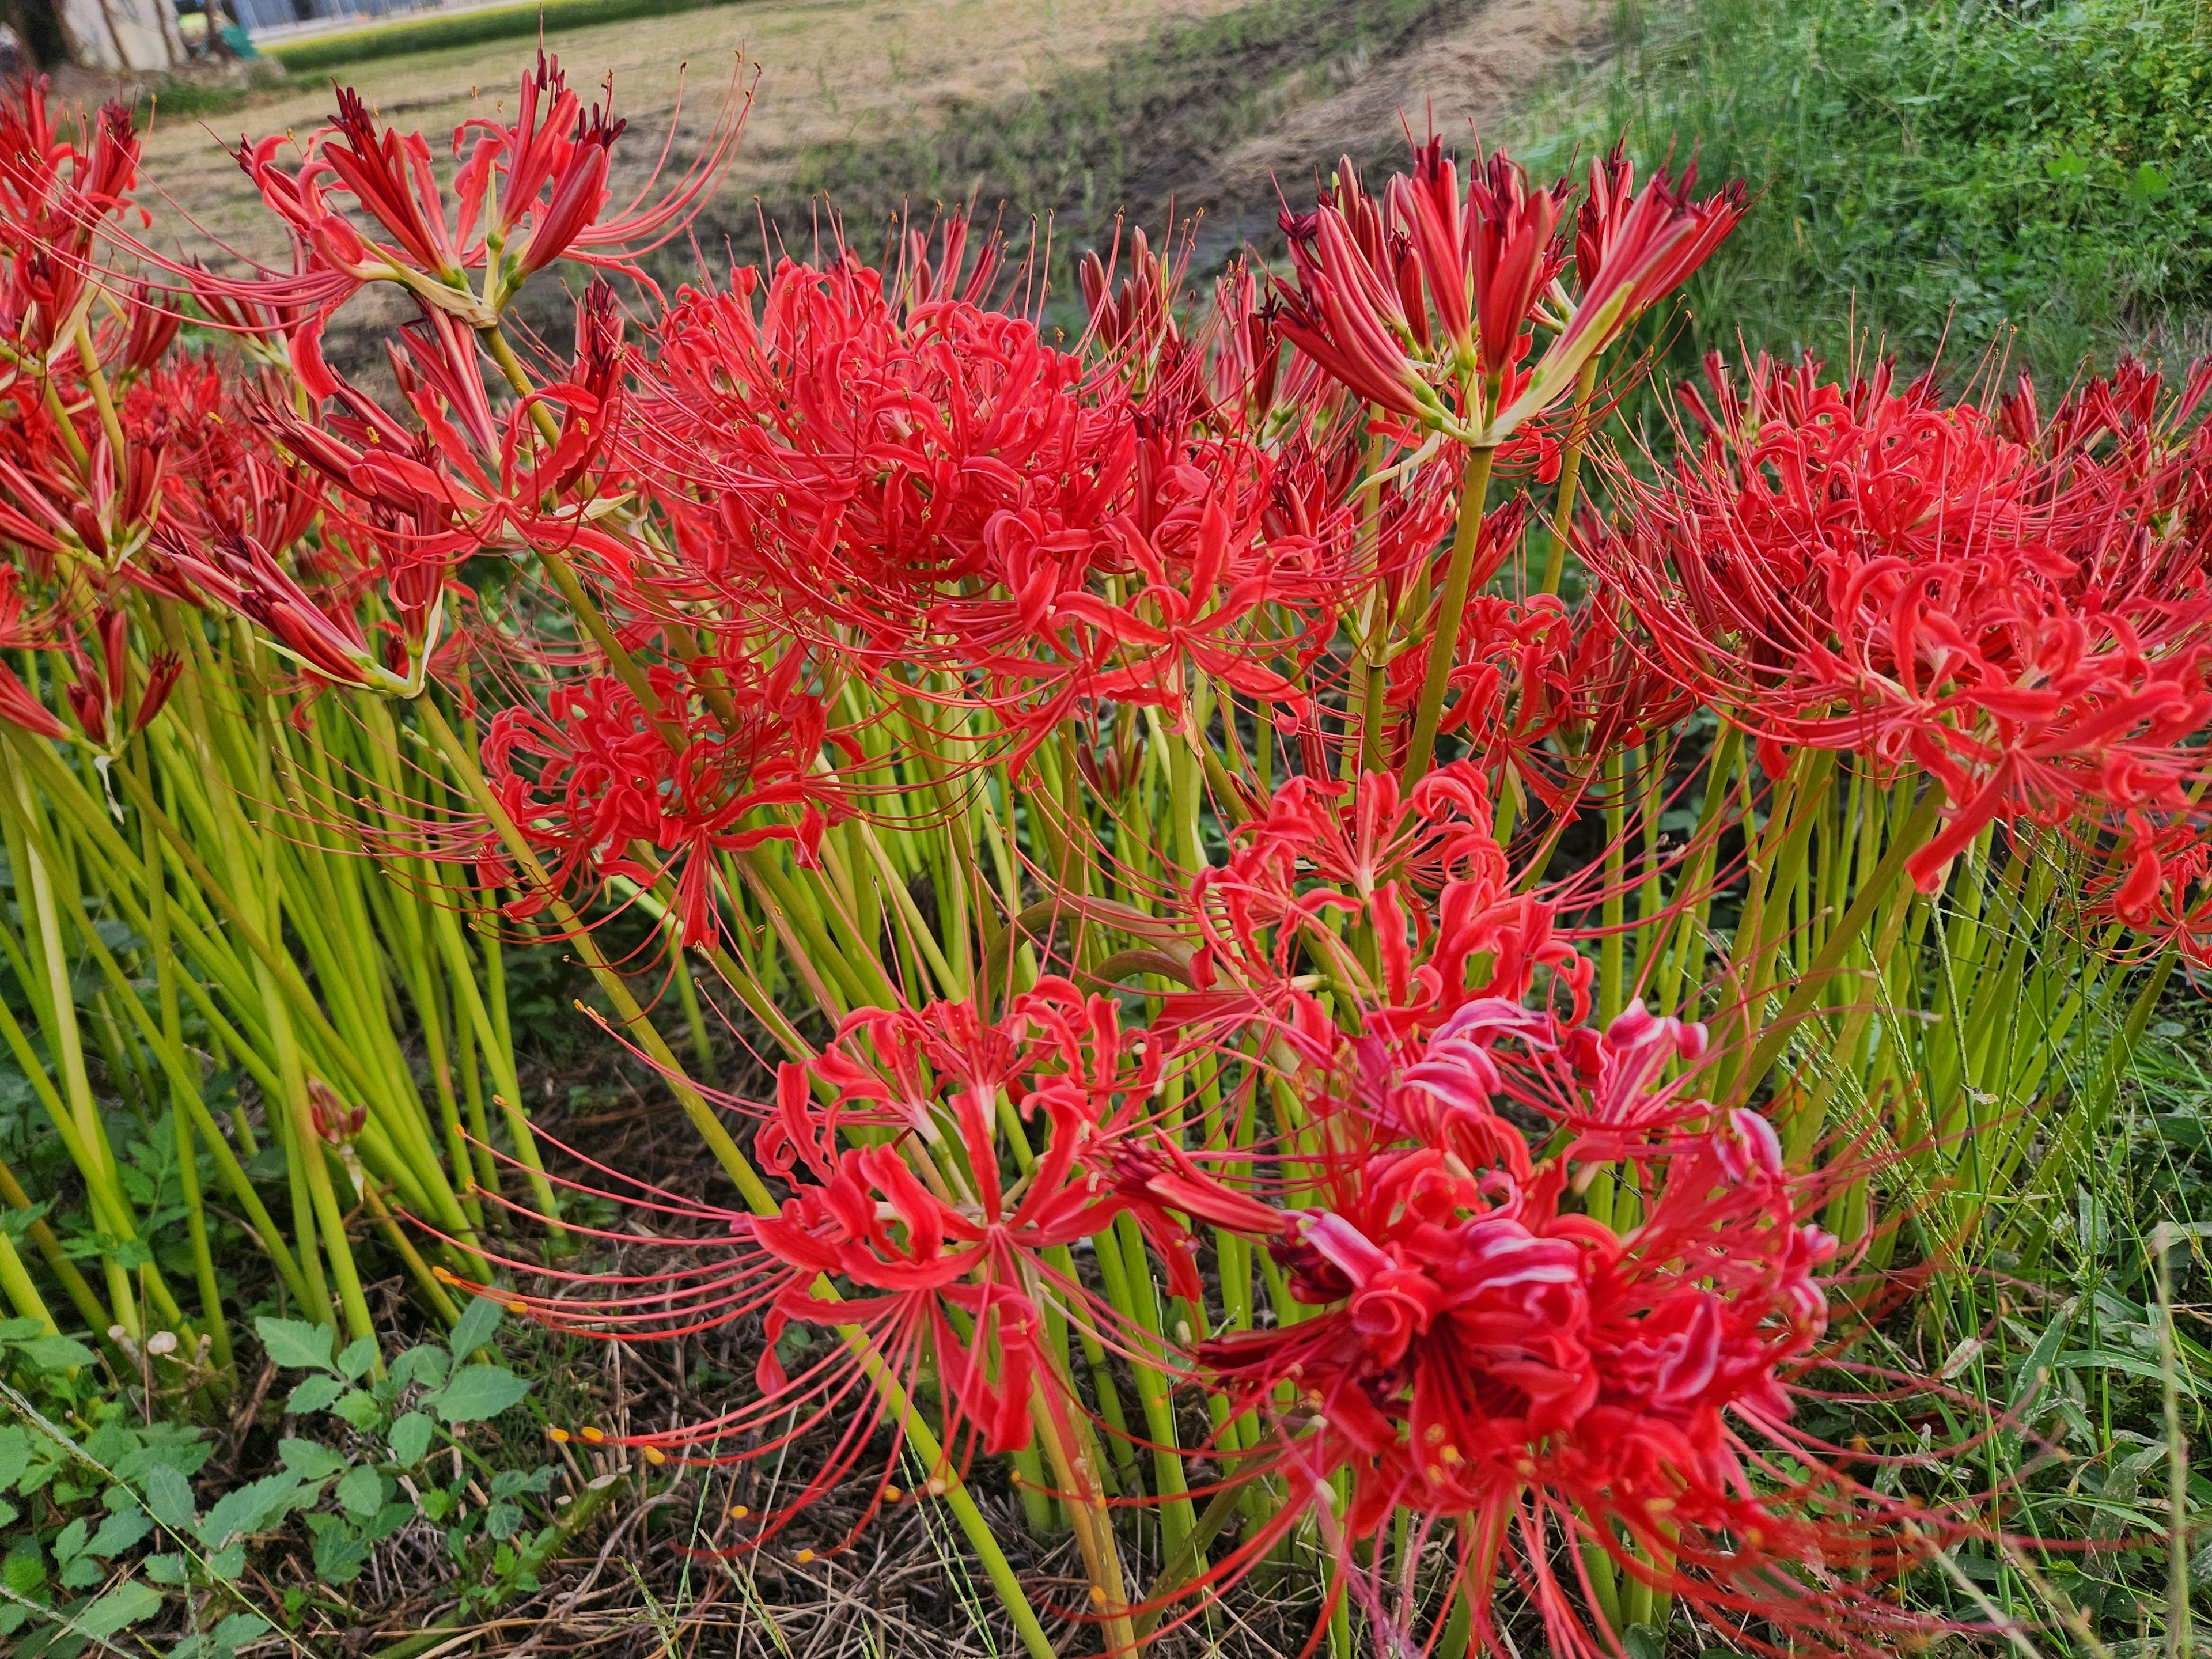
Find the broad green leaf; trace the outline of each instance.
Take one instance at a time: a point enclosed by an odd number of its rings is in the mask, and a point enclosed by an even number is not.
[[[96,1357],[93,1351],[82,1344],[65,1336],[48,1335],[17,1345],[17,1350],[33,1368],[43,1372],[62,1371],[75,1367],[85,1367],[95,1363]]]
[[[364,1335],[349,1345],[337,1357],[338,1371],[349,1380],[356,1381],[370,1369],[377,1358],[378,1348],[374,1337]]]
[[[432,1419],[421,1412],[410,1412],[402,1415],[393,1425],[388,1439],[394,1462],[405,1468],[411,1468],[420,1462],[428,1449],[434,1427]]]
[[[346,1391],[344,1383],[335,1376],[316,1376],[305,1380],[292,1392],[283,1409],[289,1414],[300,1414],[325,1410]]]
[[[528,1394],[531,1385],[502,1365],[480,1364],[462,1367],[431,1403],[442,1419],[449,1424],[489,1419],[520,1401]]]
[[[146,1504],[152,1515],[164,1525],[179,1531],[190,1531],[197,1525],[195,1498],[189,1482],[180,1473],[167,1464],[160,1464],[149,1470],[143,1482]]]
[[[128,1626],[149,1617],[160,1608],[162,1599],[159,1592],[145,1583],[131,1582],[97,1599],[76,1616],[73,1621],[79,1629],[101,1638],[108,1638]]]
[[[501,1304],[489,1297],[479,1297],[471,1301],[454,1326],[448,1346],[455,1357],[464,1360],[487,1342],[495,1331],[505,1312]]]
[[[285,1468],[304,1480],[320,1480],[337,1474],[347,1467],[347,1460],[343,1455],[315,1441],[293,1437],[280,1442],[279,1455]]]
[[[212,1550],[261,1530],[273,1516],[289,1506],[303,1486],[297,1474],[284,1472],[269,1475],[224,1495],[209,1512],[199,1529],[203,1543]]]
[[[153,1530],[153,1522],[143,1511],[132,1511],[112,1514],[104,1519],[88,1546],[90,1554],[104,1559],[112,1558],[142,1541]]]
[[[0,1492],[11,1487],[30,1465],[31,1449],[28,1431],[20,1424],[0,1425]]]
[[[335,1370],[331,1359],[333,1334],[330,1327],[308,1324],[303,1322],[263,1316],[256,1320],[256,1328],[270,1359],[283,1367],[328,1370]]]
[[[375,1469],[366,1465],[355,1467],[338,1480],[332,1494],[345,1512],[358,1518],[365,1518],[374,1515],[382,1504],[384,1495],[383,1480]]]
[[[332,1413],[357,1430],[366,1432],[370,1431],[382,1417],[382,1408],[372,1395],[361,1389],[354,1389],[343,1395],[331,1407]]]

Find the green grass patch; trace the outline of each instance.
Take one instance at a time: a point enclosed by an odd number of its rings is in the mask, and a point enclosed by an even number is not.
[[[413,16],[370,27],[325,34],[267,48],[265,52],[294,74],[340,69],[368,60],[485,43],[588,27],[601,26],[738,3],[738,0],[544,0],[532,3],[482,8],[444,15]]]
[[[1681,0],[1626,20],[1605,96],[1565,118],[1555,155],[1623,130],[1648,158],[1697,145],[1705,177],[1747,177],[1760,192],[1755,207],[1694,298],[1693,344],[1815,349],[1835,361],[1870,334],[1911,366],[1970,363],[1990,343],[2011,341],[2015,362],[2063,379],[2081,362],[2152,339],[2158,321],[2212,310],[2212,15],[2197,0]]]

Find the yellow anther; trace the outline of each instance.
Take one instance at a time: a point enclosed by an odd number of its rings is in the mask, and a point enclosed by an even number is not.
[[[667,1462],[666,1454],[655,1446],[647,1445],[640,1449],[644,1460],[649,1464],[657,1467],[664,1464]]]
[[[605,1438],[604,1432],[596,1427],[586,1425],[579,1431],[579,1437],[586,1443],[596,1444],[602,1443]]]
[[[742,1521],[749,1517],[750,1511],[748,1505],[740,1504],[731,1506],[728,1513],[731,1518]]]
[[[902,1500],[903,1494],[901,1488],[895,1485],[886,1485],[884,1492],[884,1502],[896,1504]]]
[[[549,1428],[548,1432],[549,1438],[556,1443],[566,1443],[571,1437],[569,1432],[564,1428],[556,1425]]]
[[[810,1564],[816,1559],[816,1553],[811,1549],[803,1548],[796,1553],[795,1560],[801,1565]]]

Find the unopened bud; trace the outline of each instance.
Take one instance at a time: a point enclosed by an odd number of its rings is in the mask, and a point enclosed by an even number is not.
[[[348,1107],[328,1085],[317,1078],[310,1077],[307,1082],[311,1115],[317,1133],[325,1143],[336,1148],[350,1145],[365,1129],[366,1107]]]

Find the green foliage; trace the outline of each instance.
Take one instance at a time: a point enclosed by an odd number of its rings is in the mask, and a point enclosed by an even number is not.
[[[485,8],[444,15],[416,16],[373,27],[314,36],[295,43],[271,46],[266,53],[294,74],[341,70],[372,59],[465,46],[574,28],[603,26],[737,3],[733,0],[544,0],[530,4]]]
[[[91,1370],[97,1359],[92,1350],[68,1337],[45,1334],[35,1321],[0,1321],[0,1369],[10,1380],[0,1401],[14,1420],[0,1421],[0,1644],[21,1659],[66,1659],[153,1617],[163,1607],[163,1595],[141,1557],[157,1531],[163,1508],[181,1492],[189,1504],[190,1480],[211,1450],[198,1431],[138,1419],[115,1390],[103,1389]]]
[[[1692,292],[1696,348],[1813,349],[1838,362],[1869,333],[1916,369],[1937,359],[1961,367],[2017,327],[2020,364],[2064,382],[2081,359],[2149,340],[2160,317],[2212,309],[2212,41],[2194,0],[2098,0],[2002,5],[1975,0],[1688,0],[1629,25],[1607,106],[1567,120],[1553,158],[1624,129],[1647,160],[1695,145],[1705,178],[1746,177],[1760,194],[1728,250]]]

